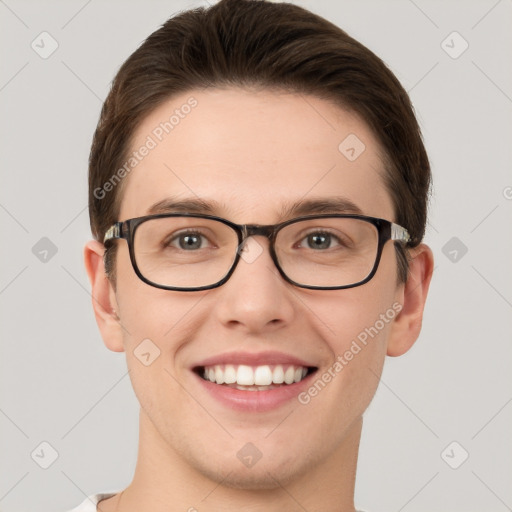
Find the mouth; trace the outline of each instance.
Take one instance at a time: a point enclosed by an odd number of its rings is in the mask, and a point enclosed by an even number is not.
[[[312,376],[320,367],[310,365],[309,361],[284,352],[266,351],[254,353],[245,351],[241,352],[230,352],[213,356],[198,362],[190,368],[200,387],[221,406],[233,411],[256,413],[271,411],[296,400],[298,395],[311,384]]]
[[[288,388],[296,384],[301,382],[316,371],[317,367],[288,364],[273,364],[253,366],[242,364],[216,364],[207,366],[197,366],[193,370],[199,377],[205,381],[221,386],[234,389],[241,391],[269,391],[284,388]]]

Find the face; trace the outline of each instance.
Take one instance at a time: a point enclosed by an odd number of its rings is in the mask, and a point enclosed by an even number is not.
[[[273,476],[283,484],[341,455],[375,392],[385,355],[387,343],[401,291],[398,285],[395,253],[391,241],[385,245],[377,274],[363,286],[341,290],[312,290],[295,287],[280,276],[268,252],[269,241],[259,235],[253,239],[264,250],[254,259],[241,260],[227,283],[215,289],[191,292],[161,290],[143,283],[133,271],[126,241],[118,240],[116,309],[123,326],[123,342],[133,386],[145,416],[141,437],[196,473],[218,480],[226,477],[224,485],[251,488],[274,486]],[[151,206],[168,198],[216,201],[214,214],[239,224],[274,224],[288,219],[280,216],[282,209],[297,201],[342,197],[354,203],[366,215],[394,220],[391,199],[383,185],[383,168],[378,143],[367,126],[356,116],[314,97],[265,91],[251,92],[238,89],[214,89],[206,91],[191,91],[166,102],[141,123],[132,142],[133,151],[148,143],[148,135],[156,143],[125,179],[119,221],[147,215]],[[302,370],[310,369],[304,380],[261,391],[241,390],[204,380],[196,370],[217,365],[224,370],[225,365],[259,367],[268,366],[273,375],[277,366]],[[338,147],[352,133],[366,146],[356,159],[347,157]],[[148,338],[147,351],[157,358],[147,365],[139,361],[137,347]],[[179,108],[179,120],[167,134],[161,126]],[[196,103],[192,108],[181,108],[188,103],[193,97]]]

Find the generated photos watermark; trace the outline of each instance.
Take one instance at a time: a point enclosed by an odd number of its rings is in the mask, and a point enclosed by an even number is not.
[[[172,132],[189,113],[198,105],[198,101],[193,97],[189,97],[187,101],[178,108],[175,109],[169,119],[158,124],[146,138],[143,144],[136,150],[132,151],[122,166],[100,187],[94,189],[93,194],[96,199],[101,200],[110,192],[154,149],[163,141],[166,136]]]
[[[358,334],[356,338],[352,340],[350,347],[341,355],[337,356],[333,364],[317,378],[311,386],[306,391],[302,392],[298,395],[298,401],[303,405],[309,404],[313,398],[317,396],[332,380],[336,378],[349,363],[367,346],[369,341],[375,338],[401,311],[404,307],[398,302],[395,303],[383,313],[380,314],[378,319],[369,327],[367,327]]]

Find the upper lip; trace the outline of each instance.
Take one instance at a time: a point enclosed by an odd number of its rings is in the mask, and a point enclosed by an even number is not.
[[[226,364],[254,366],[271,365],[290,365],[306,367],[315,367],[311,363],[295,356],[275,351],[267,351],[255,353],[243,352],[230,352],[209,357],[193,365],[193,368]]]

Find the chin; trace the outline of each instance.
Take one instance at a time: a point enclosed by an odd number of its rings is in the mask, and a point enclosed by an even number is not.
[[[242,468],[234,468],[226,474],[222,473],[212,468],[208,468],[205,473],[205,476],[223,486],[228,488],[251,491],[264,490],[270,490],[277,489],[291,481],[294,480],[295,475],[293,471],[288,471],[284,472],[270,468],[266,471],[261,469],[257,470],[254,468],[250,469]]]
[[[238,458],[234,460],[224,460],[224,464],[214,466],[205,464],[205,460],[198,461],[196,469],[206,477],[225,487],[249,491],[256,490],[269,490],[280,489],[311,471],[313,461],[303,453],[294,453],[292,457],[287,457],[280,461],[270,454],[261,458],[251,467],[246,467]]]

